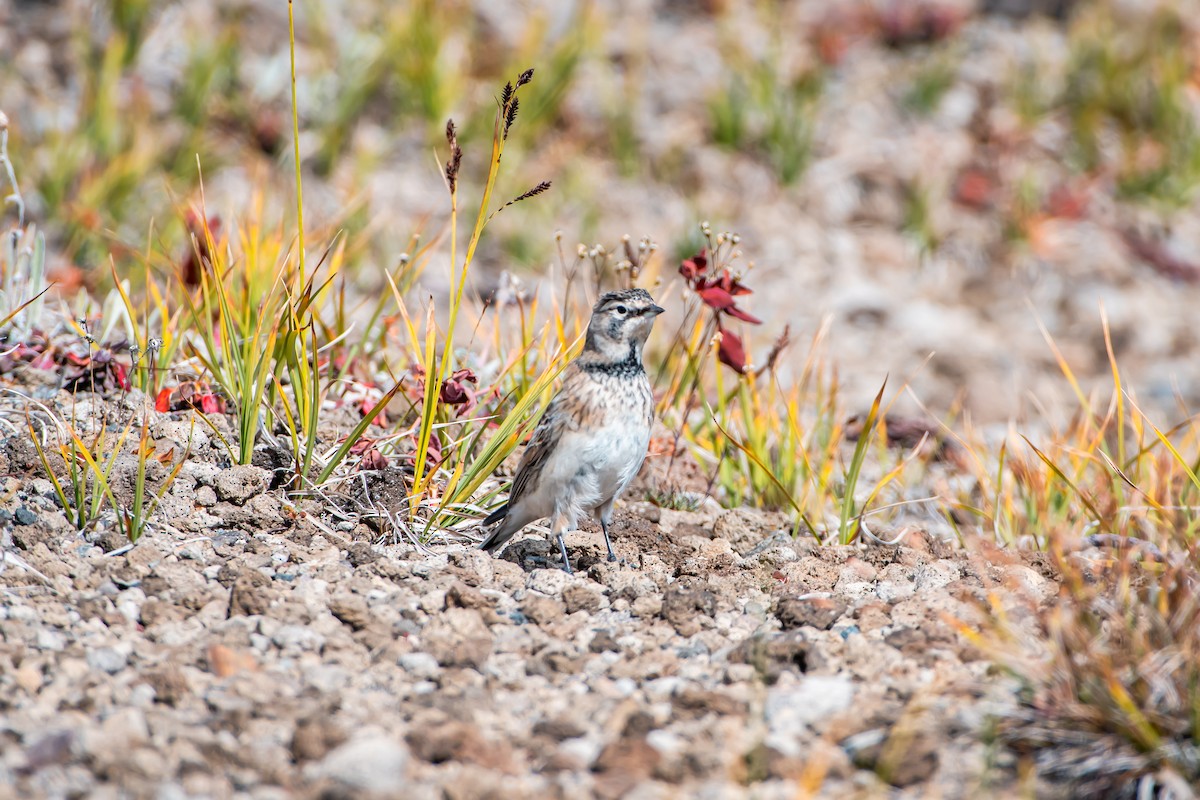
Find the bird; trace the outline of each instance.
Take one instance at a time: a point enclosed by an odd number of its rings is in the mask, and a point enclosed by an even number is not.
[[[664,311],[646,290],[637,288],[602,293],[593,309],[582,351],[565,369],[563,382],[541,417],[520,459],[507,502],[483,520],[483,527],[498,525],[482,543],[480,548],[494,554],[529,524],[549,517],[565,571],[572,572],[563,536],[574,529],[583,513],[596,515],[604,535],[608,562],[617,561],[609,533],[615,500],[634,478],[646,457],[654,415],[654,397],[643,362],[643,349],[657,316]]]

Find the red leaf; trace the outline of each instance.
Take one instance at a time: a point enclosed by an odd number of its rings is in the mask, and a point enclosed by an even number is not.
[[[372,447],[364,453],[359,466],[361,470],[382,470],[387,468],[388,463],[387,457],[376,448]]]
[[[753,324],[761,324],[761,320],[737,308],[732,293],[719,285],[710,285],[697,291],[703,302],[710,307],[721,313],[725,313],[737,319]]]
[[[369,414],[377,402],[370,397],[365,397],[360,404],[360,412],[364,417]],[[383,427],[387,427],[387,420],[386,409],[381,409],[373,419],[371,424]]]
[[[822,25],[814,31],[813,36],[818,56],[823,63],[830,66],[837,66],[842,60],[849,46],[848,38],[845,33],[829,25]]]
[[[679,270],[680,274],[687,280],[693,283],[704,276],[706,272],[708,264],[707,249],[705,248],[690,259],[686,259],[681,262]]]
[[[738,373],[746,373],[746,359],[744,346],[740,337],[730,331],[722,329],[720,342],[718,346],[718,357],[721,363],[725,364]]]
[[[430,437],[429,444],[427,450],[429,457],[436,461],[440,461],[442,456],[442,447],[440,441],[435,437]]]
[[[954,33],[965,22],[965,13],[956,7],[936,2],[914,2],[910,0],[894,0],[879,12],[878,23],[882,40],[891,47],[899,47],[940,41]]]
[[[456,416],[461,416],[476,405],[476,393],[474,388],[468,384],[477,384],[477,378],[468,368],[457,371],[443,381],[440,392],[441,402],[453,406],[461,406]]]
[[[208,244],[209,233],[215,243],[220,239],[221,217],[214,215],[208,218],[207,222],[193,209],[188,209],[185,214],[185,224],[189,237],[189,243],[181,264],[181,275],[186,286],[194,287],[199,285],[202,267],[206,264],[212,265],[212,256]],[[195,246],[191,245],[190,238],[195,236]]]
[[[170,390],[163,388],[158,394],[155,401],[155,407],[156,411],[164,413],[171,411],[170,394],[171,394]]]
[[[200,402],[201,410],[206,414],[218,414],[223,413],[223,402],[215,394],[205,394],[200,396]]]
[[[954,186],[953,193],[954,200],[960,204],[974,210],[986,210],[993,206],[997,189],[996,182],[992,175],[984,169],[979,167],[968,167],[959,174]]]
[[[697,290],[697,293],[705,304],[718,311],[724,311],[734,306],[735,301],[731,293],[719,285],[714,284],[703,287]]]
[[[124,364],[114,361],[111,365],[113,375],[119,387],[127,392],[130,388],[130,383],[128,379],[128,369]]]
[[[751,324],[761,324],[762,320],[743,311],[735,306],[731,306],[726,312],[729,316]]]
[[[1060,184],[1052,190],[1046,202],[1046,211],[1050,216],[1059,218],[1076,220],[1085,218],[1088,212],[1090,198],[1087,185],[1073,186],[1066,184]]]
[[[717,283],[733,296],[746,295],[751,294],[752,290],[742,284],[726,268]]]

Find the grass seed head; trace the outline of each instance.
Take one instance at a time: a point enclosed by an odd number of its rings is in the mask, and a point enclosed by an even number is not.
[[[444,173],[451,195],[455,195],[457,188],[457,182],[461,166],[463,152],[458,143],[456,127],[452,119],[447,121],[446,132],[446,137],[450,150],[450,156],[444,166]]]

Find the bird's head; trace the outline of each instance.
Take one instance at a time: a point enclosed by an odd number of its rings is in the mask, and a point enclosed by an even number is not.
[[[612,363],[622,363],[626,361],[640,362],[642,349],[649,335],[656,317],[664,311],[644,289],[630,289],[604,293],[595,304],[588,328],[584,351],[597,360]]]

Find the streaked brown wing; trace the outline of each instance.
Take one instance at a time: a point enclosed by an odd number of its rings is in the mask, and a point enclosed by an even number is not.
[[[521,458],[511,487],[508,504],[511,509],[527,492],[533,491],[546,463],[562,438],[569,431],[578,430],[586,413],[585,391],[582,383],[588,382],[588,377],[573,363],[564,372],[564,380],[539,421]]]
[[[529,489],[535,486],[549,456],[560,438],[568,420],[562,415],[563,395],[561,391],[554,397],[539,421],[523,453],[511,486],[508,505],[511,509]]]

